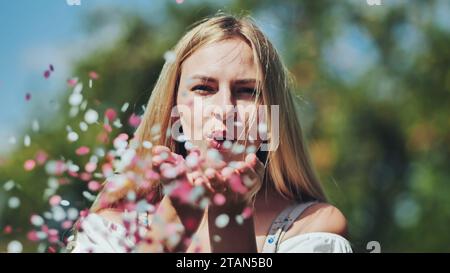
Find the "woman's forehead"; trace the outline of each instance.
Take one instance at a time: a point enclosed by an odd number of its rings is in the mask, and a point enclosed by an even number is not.
[[[241,78],[246,79],[255,78],[257,70],[254,62],[253,53],[251,47],[244,41],[242,39],[234,38],[212,43],[204,46],[197,50],[183,62],[182,71],[183,77],[190,79],[198,75],[202,75],[214,78],[228,78],[232,79]]]

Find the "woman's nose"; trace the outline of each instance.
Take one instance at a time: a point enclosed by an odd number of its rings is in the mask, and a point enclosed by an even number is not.
[[[228,88],[224,88],[218,91],[216,95],[217,95],[216,102],[218,107],[221,111],[221,113],[215,113],[221,115],[220,119],[224,120],[228,117],[229,119],[229,115],[234,112],[235,102],[234,102],[231,90]]]

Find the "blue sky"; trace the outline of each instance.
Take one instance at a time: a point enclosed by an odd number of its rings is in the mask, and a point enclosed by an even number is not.
[[[30,0],[2,1],[0,11],[0,74],[0,154],[13,147],[6,141],[12,136],[17,137],[18,146],[22,143],[21,129],[31,127],[31,110],[40,107],[48,108],[48,104],[42,105],[42,103],[47,102],[64,90],[66,79],[70,77],[70,60],[86,53],[86,47],[92,48],[82,27],[83,20],[90,10],[105,5],[111,5],[152,13],[161,7],[161,1],[130,0],[81,0],[81,6],[69,6],[65,0],[47,0],[41,1]],[[104,31],[105,39],[113,39],[119,32],[111,28]],[[43,74],[50,64],[54,65],[55,69],[49,79],[45,79]],[[25,101],[26,93],[31,93],[31,100]]]

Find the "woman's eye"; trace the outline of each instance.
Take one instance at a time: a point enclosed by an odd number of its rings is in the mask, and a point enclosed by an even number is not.
[[[197,85],[192,88],[191,91],[201,94],[207,94],[214,93],[214,89],[206,85]]]
[[[256,89],[254,88],[242,88],[238,90],[238,94],[247,96],[252,97],[254,97],[256,94]]]

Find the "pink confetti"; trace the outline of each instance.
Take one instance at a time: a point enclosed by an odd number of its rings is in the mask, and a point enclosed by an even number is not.
[[[215,194],[214,199],[215,200],[213,200],[216,205],[220,206],[224,204],[226,200],[225,196],[223,195],[224,194],[219,193]]]
[[[115,110],[111,108],[108,108],[105,112],[105,116],[107,117],[110,122],[112,122],[116,119],[117,115]]]
[[[41,150],[42,151],[38,151],[35,157],[35,159],[38,165],[43,165],[46,161],[48,157],[47,153]]]
[[[97,136],[96,140],[98,141],[96,142],[107,144],[109,142],[108,133],[106,132],[100,132]]]
[[[97,167],[97,164],[94,162],[88,162],[85,166],[85,168],[86,172],[91,173],[95,171]]]
[[[58,234],[58,230],[54,229],[49,229],[47,233],[49,236],[57,236]]]
[[[63,222],[62,221],[61,227],[64,229],[70,229],[72,227],[73,223],[71,220],[67,220]]]
[[[128,134],[124,133],[122,133],[118,135],[115,140],[127,141],[129,137]]]
[[[24,168],[26,171],[30,171],[33,170],[36,165],[36,162],[34,160],[30,159],[28,160],[26,160],[24,164]]]
[[[113,169],[111,164],[109,163],[104,163],[102,166],[102,172],[105,177],[108,177],[112,175],[113,173]]]
[[[4,231],[4,234],[8,234],[12,233],[12,227],[10,225],[6,225],[8,226],[5,226],[3,233]]]
[[[26,93],[25,98],[26,101],[29,101],[31,98],[31,94],[30,93]]]
[[[44,76],[47,80],[50,76],[50,73],[52,73],[48,70],[47,69],[44,73]]]
[[[243,218],[245,219],[249,218],[252,214],[253,212],[251,208],[250,207],[246,207],[246,209],[245,207],[242,213]]]
[[[70,87],[73,87],[77,84],[78,80],[79,79],[73,78],[72,79],[68,79],[67,82]]]
[[[87,172],[84,172],[80,174],[79,177],[80,179],[84,181],[88,181],[92,179],[92,175],[91,174]]]
[[[156,180],[160,179],[160,177],[158,173],[150,169],[148,170],[146,170],[145,174],[145,178],[149,180]]]
[[[89,148],[85,146],[83,146],[79,147],[76,151],[76,154],[79,155],[79,156],[88,154],[90,151],[90,149]]]
[[[245,194],[248,190],[243,184],[239,175],[235,174],[232,174],[229,179],[230,186],[233,191],[241,194]]]
[[[65,170],[66,166],[64,162],[60,160],[55,162],[55,175],[62,175]]]
[[[59,205],[61,201],[61,197],[59,195],[55,195],[53,196],[49,199],[49,203],[51,206],[55,206]],[[44,229],[44,226],[43,227]]]
[[[80,217],[87,217],[89,214],[89,209],[85,209],[81,211],[80,212]]]
[[[128,122],[130,126],[135,127],[135,128],[138,127],[141,121],[141,118],[137,115],[136,115],[133,113],[129,118]]]
[[[101,188],[101,184],[98,182],[94,180],[93,180],[89,182],[88,185],[88,189],[95,192],[96,191],[97,191]]]
[[[98,73],[94,71],[90,71],[92,72],[89,72],[89,77],[94,80],[97,80],[99,77]]]
[[[190,201],[190,195],[192,188],[192,187],[189,183],[185,183],[181,182],[171,193],[171,196],[176,197],[178,197],[181,203],[183,203],[188,204]]]
[[[111,133],[112,131],[112,127],[108,124],[104,124],[103,127],[104,128],[106,132]]]
[[[183,0],[176,0],[177,5],[178,4],[181,4],[185,1]]]
[[[31,232],[30,230],[27,234],[27,237],[29,241],[35,242],[39,241],[39,239],[37,235],[37,232],[33,230]]]
[[[78,178],[78,173],[74,171],[70,171],[70,169],[67,173],[71,176],[76,178],[77,176]]]

